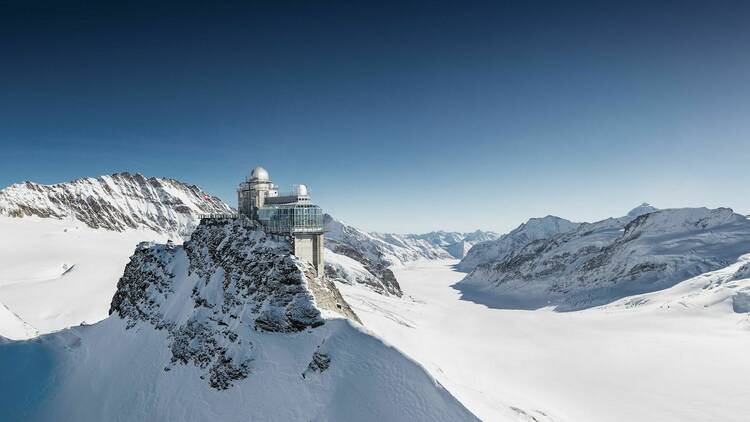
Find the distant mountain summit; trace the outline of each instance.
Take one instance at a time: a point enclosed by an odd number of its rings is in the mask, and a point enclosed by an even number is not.
[[[470,271],[482,264],[503,259],[517,249],[533,241],[550,237],[562,233],[567,233],[581,225],[559,217],[549,215],[541,218],[532,218],[509,233],[501,236],[495,240],[480,243],[469,250],[457,267],[463,271]]]
[[[637,217],[641,215],[646,214],[653,212],[658,211],[658,209],[645,202],[640,205],[634,208],[628,212],[627,217]]]
[[[197,226],[200,214],[232,212],[232,208],[221,200],[208,194],[198,187],[172,179],[151,177],[124,172],[95,178],[84,178],[65,183],[46,185],[29,182],[15,184],[0,191],[0,215],[15,217],[33,216],[58,219],[75,218],[90,227],[116,231],[143,228],[184,237]]]
[[[373,233],[372,235],[391,244],[420,251],[423,251],[424,258],[433,259],[452,259],[450,258],[461,259],[476,244],[497,239],[499,234],[489,231],[475,230],[477,231],[467,233],[457,232],[435,231],[422,234],[385,234]]]

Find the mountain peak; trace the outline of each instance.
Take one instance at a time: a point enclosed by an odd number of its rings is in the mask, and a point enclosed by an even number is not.
[[[644,202],[631,210],[627,214],[628,217],[636,217],[653,212],[658,211],[658,208],[653,207],[653,206],[646,202]]]

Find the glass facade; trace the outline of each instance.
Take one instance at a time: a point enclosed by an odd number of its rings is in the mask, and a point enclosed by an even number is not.
[[[307,203],[292,203],[290,204],[267,205],[262,207],[258,210],[258,218],[266,231],[273,233],[285,234],[286,233],[323,232],[323,215],[322,210],[319,206]]]

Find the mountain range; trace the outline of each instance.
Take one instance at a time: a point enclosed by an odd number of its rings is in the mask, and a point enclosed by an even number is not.
[[[552,306],[561,311],[576,310],[609,303],[623,297],[664,289],[694,276],[728,266],[750,250],[750,219],[727,209],[686,208],[658,210],[643,204],[623,217],[611,218],[592,223],[574,223],[554,217],[529,222],[498,240],[475,247],[458,266],[471,271],[456,287],[469,299],[498,307],[529,308]],[[540,229],[528,234],[530,226]]]

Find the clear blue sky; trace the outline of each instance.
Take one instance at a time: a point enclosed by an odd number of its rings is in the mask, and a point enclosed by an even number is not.
[[[0,4],[0,187],[26,180],[49,183],[122,171],[177,178],[194,183],[234,204],[236,184],[256,165],[263,164],[279,185],[307,182],[315,198],[329,213],[363,228],[381,231],[471,230],[477,228],[507,231],[530,217],[552,214],[584,222],[624,213],[644,200],[659,207],[726,206],[750,214],[750,2],[372,2],[237,2],[210,5],[133,3],[95,7],[82,2],[24,2]]]

